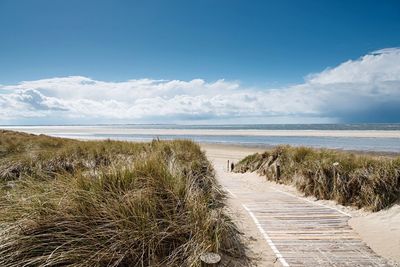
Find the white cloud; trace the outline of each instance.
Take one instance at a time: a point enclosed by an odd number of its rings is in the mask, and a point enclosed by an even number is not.
[[[347,83],[376,83],[388,81],[400,81],[400,48],[392,48],[390,49],[383,49],[364,56],[358,60],[349,60],[332,69],[328,69],[320,73],[309,76],[308,82],[312,84],[324,84]]]
[[[394,120],[400,121],[400,59],[400,49],[392,48],[374,52],[356,60],[349,60],[336,67],[308,76],[303,84],[277,89],[257,89],[243,88],[239,82],[221,80],[209,82],[199,79],[189,81],[171,80],[173,81],[143,79],[120,82],[108,82],[95,80],[81,76],[61,77],[31,81],[23,81],[16,85],[0,86],[0,122],[34,118],[38,121],[50,118],[56,119],[61,123],[65,120],[74,120],[78,123],[82,120],[95,123],[108,122],[171,122],[182,121],[226,119],[230,118],[230,122],[237,120],[241,122],[251,119],[257,122],[269,122],[271,118],[295,118],[299,121],[310,121],[310,118],[332,120],[350,121],[354,120],[363,121],[373,120],[377,121]]]

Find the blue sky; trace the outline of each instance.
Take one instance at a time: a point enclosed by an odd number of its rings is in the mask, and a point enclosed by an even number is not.
[[[157,95],[136,94],[137,91],[155,90],[164,105],[177,105],[171,100],[191,103],[178,112],[172,112],[167,120],[173,122],[187,121],[192,122],[234,118],[231,122],[258,121],[261,116],[264,123],[280,121],[293,122],[323,122],[368,121],[368,110],[382,111],[384,118],[380,116],[372,121],[400,121],[400,115],[395,114],[397,103],[371,103],[370,99],[353,112],[332,111],[329,115],[321,112],[323,103],[322,99],[313,100],[313,109],[303,112],[299,109],[290,110],[291,102],[283,103],[279,106],[289,105],[287,110],[267,110],[249,105],[247,109],[236,113],[225,110],[233,103],[223,103],[217,99],[226,95],[235,95],[239,98],[248,93],[247,99],[265,97],[273,92],[296,91],[297,86],[310,86],[310,76],[324,74],[327,68],[334,69],[351,60],[356,68],[370,64],[362,61],[364,57],[375,58],[376,66],[368,69],[374,77],[379,74],[384,78],[369,82],[371,88],[383,90],[383,94],[387,94],[387,84],[399,80],[396,65],[392,63],[397,59],[400,42],[400,1],[341,0],[329,1],[294,0],[258,1],[213,0],[191,1],[108,1],[0,0],[0,97],[0,104],[4,111],[0,115],[0,123],[50,123],[62,121],[69,122],[82,121],[86,122],[99,121],[90,111],[85,115],[80,109],[66,104],[69,99],[56,88],[68,84],[73,87],[64,89],[80,97],[79,101],[96,101],[95,106],[106,101],[115,101],[115,109],[108,107],[110,113],[102,116],[104,122],[115,121],[116,116],[120,122],[157,122],[165,118],[142,109],[140,102]],[[81,84],[92,83],[91,92],[105,90],[102,100],[87,94],[82,94]],[[135,95],[131,106],[109,92],[123,90],[125,94]],[[128,110],[143,111],[141,116],[121,118],[112,113]],[[9,99],[24,98],[27,94],[30,101],[22,103],[24,112],[16,116],[16,109],[21,107]],[[381,57],[370,54],[385,49],[385,63],[383,70],[378,68]],[[198,103],[199,110],[190,110],[201,97],[215,98],[213,103]],[[360,81],[356,79],[346,92],[352,94]],[[390,100],[398,96],[397,84],[392,88]],[[330,85],[341,91],[343,83],[335,78],[335,85]],[[129,89],[117,89],[130,80],[140,81],[133,84],[126,85]],[[144,78],[153,85],[142,88]],[[386,79],[388,75],[382,75],[382,71],[391,72],[390,80]],[[169,81],[180,81],[179,85],[170,85]],[[168,88],[161,92],[157,91],[161,85]],[[68,76],[70,80],[56,80]],[[200,79],[204,84],[192,82]],[[360,94],[366,96],[365,89]]]
[[[0,83],[13,83],[21,81],[58,76],[81,75],[104,80],[124,80],[136,78],[171,79],[187,80],[201,77],[208,80],[221,79],[237,80],[250,84],[283,84],[300,82],[306,74],[320,71],[329,66],[334,66],[348,59],[354,59],[377,49],[400,46],[400,1],[327,1],[295,1],[291,0],[261,1],[209,0],[203,1],[133,1],[71,0],[65,1],[43,0],[0,0]]]

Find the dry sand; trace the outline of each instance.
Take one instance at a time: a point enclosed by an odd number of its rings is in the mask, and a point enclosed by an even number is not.
[[[359,216],[353,217],[349,222],[350,226],[357,231],[365,242],[378,254],[388,259],[393,265],[400,266],[400,205],[398,203],[389,209],[374,213],[366,212]]]
[[[350,207],[344,207],[333,202],[334,201],[318,200],[318,201],[313,198],[306,198],[335,208],[344,211],[353,216],[348,223],[374,251],[379,255],[387,259],[393,266],[400,266],[400,205],[395,205],[389,209],[374,213],[355,209]],[[206,151],[207,155],[214,165],[217,173],[218,178],[222,183],[224,179],[232,179],[232,175],[238,175],[242,179],[246,179],[247,186],[258,190],[263,190],[260,188],[260,177],[254,173],[240,174],[234,174],[226,172],[226,163],[228,159],[235,162],[250,154],[263,151],[262,149],[228,145],[213,145],[203,144],[202,148]],[[230,198],[229,204],[236,221],[244,233],[253,257],[258,258],[256,262],[257,266],[275,266],[277,263],[273,253],[266,243],[251,219],[236,200]],[[303,197],[294,187],[285,185],[280,185],[263,180],[262,185],[266,187],[270,186]]]

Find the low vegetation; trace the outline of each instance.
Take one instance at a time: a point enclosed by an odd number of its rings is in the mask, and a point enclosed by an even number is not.
[[[280,146],[261,154],[257,153],[246,157],[236,165],[234,171],[239,172],[256,171],[270,180],[286,184],[292,184],[307,196],[314,196],[318,199],[334,200],[343,205],[350,205],[375,211],[383,209],[400,200],[400,158],[377,156],[323,149],[319,150],[303,147]],[[281,174],[277,176],[277,164]]]
[[[247,259],[236,227],[224,212],[224,195],[216,181],[213,170],[199,146],[189,141],[154,141],[150,143],[134,143],[111,141],[80,141],[6,131],[0,131],[0,266],[177,266],[200,266],[199,256],[206,252],[216,252],[222,255],[222,266],[247,265]]]

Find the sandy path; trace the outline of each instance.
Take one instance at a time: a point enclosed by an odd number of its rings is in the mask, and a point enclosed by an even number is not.
[[[265,181],[255,174],[234,174],[226,171],[227,159],[236,161],[249,154],[259,151],[259,149],[239,147],[211,145],[203,145],[207,155],[214,164],[219,181],[232,194],[229,204],[242,231],[246,234],[248,243],[254,257],[258,257],[257,266],[272,266],[279,264],[289,266],[387,266],[386,261],[371,250],[361,238],[359,234],[348,225],[348,221],[353,214],[351,209],[337,206],[329,202],[318,202],[302,197],[290,187],[279,185]]]
[[[282,266],[274,253],[265,240],[261,232],[257,228],[252,219],[242,205],[241,201],[235,198],[230,197],[228,200],[229,211],[232,217],[239,228],[245,235],[245,242],[249,249],[249,256],[253,259],[252,266],[265,267]],[[262,151],[260,149],[254,148],[249,148],[238,146],[212,145],[201,145],[206,152],[209,159],[213,164],[220,182],[222,185],[229,179],[229,174],[226,170],[227,166],[227,160],[233,161],[238,161],[245,156],[249,154]]]

